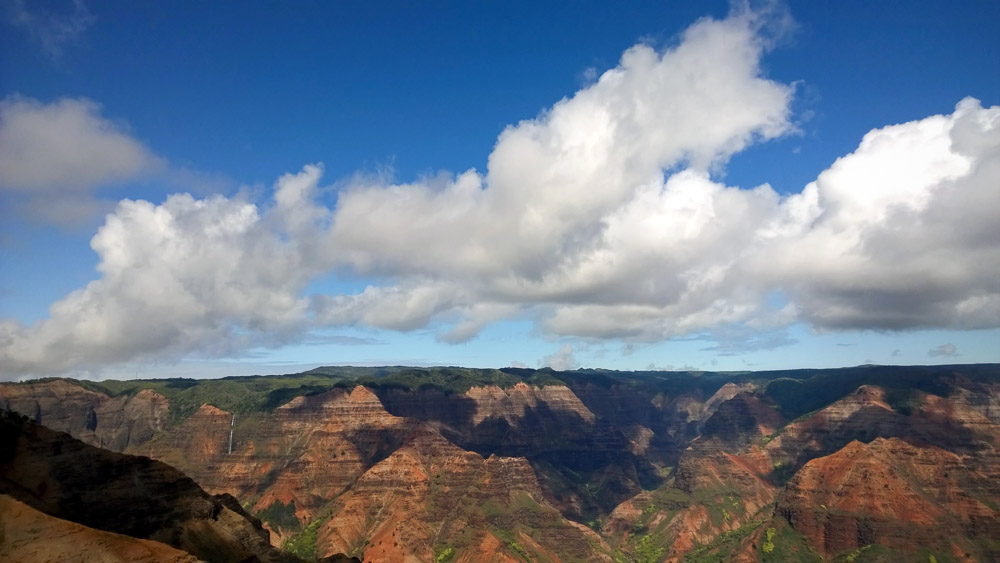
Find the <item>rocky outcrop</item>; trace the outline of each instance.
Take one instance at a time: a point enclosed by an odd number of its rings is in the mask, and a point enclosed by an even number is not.
[[[190,479],[170,466],[145,458],[115,453],[88,445],[64,433],[54,431],[12,414],[2,414],[0,418],[0,492],[51,516],[103,531],[162,542],[208,561],[282,561],[291,559],[271,547],[267,533],[257,520],[245,513],[236,500],[228,495],[211,496]]]
[[[295,398],[272,412],[237,417],[207,404],[177,427],[135,451],[181,468],[213,493],[227,492],[250,503],[253,510],[260,513],[277,503],[293,508],[298,525],[286,522],[284,531],[276,522],[271,527],[282,539],[314,519],[322,505],[341,494],[370,467],[394,451],[416,423],[388,414],[375,394],[359,385],[352,390],[336,389],[320,394]],[[233,449],[229,452],[229,437],[232,429]]]
[[[211,387],[195,381],[155,385],[176,403],[173,412],[164,398],[138,384],[88,385],[92,389],[129,389],[114,398],[59,380],[0,387],[0,406],[24,410],[50,424],[178,466],[213,494],[231,493],[272,532],[272,543],[309,556],[345,550],[372,560],[594,560],[609,556],[648,559],[712,558],[745,560],[817,552],[836,557],[873,543],[900,553],[902,538],[925,533],[920,520],[891,527],[896,511],[925,512],[945,530],[924,545],[943,558],[997,557],[987,538],[997,532],[991,510],[1000,505],[1000,366],[823,370],[762,374],[540,373],[520,369],[494,373],[432,369],[427,385],[413,369],[396,381],[390,368],[358,385],[357,373],[329,384],[313,373],[276,379],[226,380],[218,385],[227,395],[193,410],[194,401],[213,400]],[[853,495],[855,506],[814,514],[827,498]],[[838,473],[834,466],[866,468],[868,478]],[[887,497],[865,485],[881,484]],[[930,465],[943,468],[941,474],[928,474]]]
[[[571,519],[584,522],[595,514],[609,511],[619,503],[647,487],[659,483],[655,470],[644,454],[654,436],[651,430],[633,424],[629,429],[630,437],[605,418],[597,415],[567,386],[552,385],[536,386],[519,383],[505,389],[494,385],[473,387],[466,392],[447,394],[437,390],[404,391],[397,389],[377,390],[388,411],[396,415],[415,418],[435,428],[446,438],[460,447],[487,457],[493,455],[526,458],[538,477],[547,500]],[[593,492],[579,490],[578,483],[582,480],[593,484]]]
[[[620,432],[612,431],[607,423],[599,422],[595,416],[568,387],[555,385],[536,386],[519,383],[505,389],[494,385],[474,387],[463,393],[446,394],[436,390],[403,391],[396,389],[378,390],[379,395],[387,410],[397,416],[416,419],[431,424],[450,440],[464,448],[487,456],[493,453],[504,455],[530,455],[542,448],[552,451],[575,448],[574,442],[586,441],[586,448],[591,451],[606,445],[615,449],[627,442]]]
[[[957,389],[947,398],[911,389],[905,390],[905,396],[901,399],[898,391],[865,385],[845,397],[801,420],[795,421],[784,427],[764,448],[780,474],[788,476],[811,459],[838,451],[852,441],[869,442],[877,438],[897,437],[915,444],[935,446],[958,453],[974,453],[988,450],[1000,442],[997,426],[979,410],[968,404],[971,398],[967,390]]]
[[[537,410],[541,404],[553,412],[564,416],[575,415],[585,424],[592,424],[595,419],[594,415],[568,387],[550,385],[539,387],[530,386],[524,383],[519,383],[506,390],[496,386],[474,387],[462,395],[472,401],[475,407],[471,422],[473,426],[477,425],[488,419],[504,420],[512,426],[518,426],[524,419],[529,410]]]
[[[659,392],[652,393],[640,387],[618,384],[604,386],[591,383],[581,382],[569,387],[598,418],[606,421],[627,436],[639,448],[632,448],[648,459],[659,464],[674,465],[692,439],[698,435],[701,423],[714,412],[714,408],[722,398],[728,398],[743,387],[732,384],[724,385],[712,395],[703,394],[700,388],[694,388],[675,395]]]
[[[115,451],[122,451],[131,445],[137,445],[147,442],[163,429],[169,410],[169,403],[165,397],[149,389],[140,390],[135,395],[112,397],[86,389],[66,380],[55,379],[43,382],[19,384],[0,384],[0,408],[17,412],[27,416],[35,422],[56,430],[68,433],[86,443]]]
[[[713,440],[723,449],[730,452],[738,452],[772,434],[780,427],[784,421],[778,412],[755,395],[743,391],[718,404],[713,413],[703,424],[700,440],[705,441]]]
[[[593,531],[568,521],[554,508],[547,504],[530,465],[522,458],[491,456],[487,459],[457,447],[430,428],[416,430],[402,447],[364,473],[349,491],[336,500],[336,508],[319,530],[319,553],[342,551],[361,554],[366,561],[432,560],[447,549],[467,554],[476,553],[475,560],[517,560],[523,553],[531,559],[609,561],[606,550],[596,549],[604,543]],[[413,519],[413,514],[426,514],[426,518]]]
[[[789,481],[778,502],[776,512],[798,532],[804,535],[819,553],[830,556],[877,544],[907,553],[921,549],[964,560],[968,555],[977,560],[996,560],[1000,555],[994,539],[1000,537],[1000,512],[985,503],[995,501],[1000,490],[996,482],[977,474],[974,461],[935,447],[918,448],[897,438],[877,438],[867,445],[855,440],[836,453],[810,461]]]

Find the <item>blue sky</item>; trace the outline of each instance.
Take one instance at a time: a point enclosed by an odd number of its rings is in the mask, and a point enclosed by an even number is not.
[[[732,8],[728,2],[533,3],[258,3],[3,2],[0,73],[0,378],[66,374],[100,377],[274,373],[333,363],[558,367],[747,369],[1000,361],[1000,236],[988,213],[998,202],[998,115],[1000,100],[1000,7],[994,2],[796,2]]]

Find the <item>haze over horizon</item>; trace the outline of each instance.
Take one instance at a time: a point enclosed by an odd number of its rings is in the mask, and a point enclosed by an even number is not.
[[[1000,363],[1000,71],[999,5],[980,2],[914,3],[903,12],[889,5],[788,3],[677,5],[670,3],[449,6],[432,10],[410,5],[302,4],[292,13],[262,4],[229,11],[224,5],[103,3],[4,3],[0,101],[0,380],[50,375],[110,378],[286,373],[319,365],[460,365],[472,367],[753,370],[885,364]]]

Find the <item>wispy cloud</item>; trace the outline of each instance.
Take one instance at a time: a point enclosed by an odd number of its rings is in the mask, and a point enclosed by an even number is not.
[[[64,98],[48,104],[22,96],[10,96],[0,102],[0,189],[28,192],[86,192],[103,185],[134,179],[163,167],[162,161],[120,125],[102,117],[100,105],[88,99]]]
[[[564,342],[556,352],[541,359],[539,363],[539,367],[549,367],[558,371],[563,371],[577,369],[580,365],[575,356],[572,345]]]
[[[763,331],[759,331],[746,326],[738,325],[733,325],[716,328],[704,335],[698,339],[714,340],[717,344],[700,350],[716,352],[721,356],[735,356],[757,351],[766,351],[795,344],[797,340],[790,338],[785,329],[775,329]]]
[[[928,356],[933,357],[955,357],[959,355],[955,345],[948,343],[938,346],[928,351]]]
[[[329,345],[356,346],[384,345],[387,341],[372,337],[361,337],[345,335],[334,335],[326,334],[312,333],[297,342],[299,344],[306,345],[325,346]]]
[[[0,192],[4,197],[7,214],[15,212],[38,221],[70,227],[82,224],[113,210],[116,202],[102,199],[95,194],[102,187],[149,177],[166,169],[166,163],[132,136],[124,126],[104,118],[99,105],[91,100],[65,98],[46,104],[34,99],[16,95],[0,100]]]
[[[57,61],[61,58],[66,47],[78,39],[96,20],[82,0],[72,0],[72,2],[61,2],[65,9],[60,11],[42,9],[38,3],[30,4],[22,0],[11,0],[8,4],[8,23],[25,30],[40,46],[48,57]]]
[[[7,213],[16,213],[41,222],[71,227],[89,222],[113,210],[118,201],[101,198],[101,190],[127,183],[155,180],[189,193],[204,196],[232,190],[236,184],[224,176],[173,166],[134,136],[125,122],[104,116],[101,105],[86,98],[61,98],[48,103],[20,95],[12,95],[0,101],[0,187]]]

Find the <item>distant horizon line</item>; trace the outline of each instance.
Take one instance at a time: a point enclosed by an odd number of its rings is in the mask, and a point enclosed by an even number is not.
[[[525,366],[483,367],[471,367],[456,365],[426,365],[422,366],[399,364],[369,365],[347,364],[325,364],[306,370],[283,373],[267,374],[234,375],[200,378],[179,376],[175,377],[153,377],[126,379],[110,378],[98,379],[65,375],[53,375],[6,381],[0,383],[30,383],[65,380],[102,382],[109,381],[138,381],[183,380],[198,381],[298,376],[326,368],[353,368],[369,370],[387,369],[402,370],[424,370],[445,369],[468,370],[492,370],[501,371],[524,370],[534,372],[569,373],[579,373],[594,372],[650,374],[660,373],[673,374],[711,374],[730,375],[764,373],[815,371],[835,371],[865,368],[933,368],[940,369],[979,366],[983,367],[994,366],[1000,367],[1000,362],[968,362],[966,363],[934,364],[883,364],[867,363],[850,366],[828,367],[804,367],[798,368],[730,370],[678,369],[667,370],[655,369],[640,369],[632,370],[592,367],[558,370],[548,366],[534,368]]]

